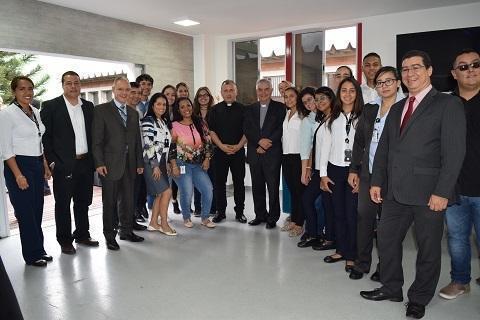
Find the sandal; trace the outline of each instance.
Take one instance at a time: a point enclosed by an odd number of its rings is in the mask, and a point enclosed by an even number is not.
[[[216,224],[209,219],[204,219],[206,220],[202,220],[201,225],[202,225],[208,228],[215,228],[216,226]]]
[[[294,225],[289,232],[289,237],[297,237],[301,235],[302,235],[303,231],[303,227],[294,224]]]
[[[188,228],[192,228],[193,226],[193,224],[191,220],[189,219],[185,219],[184,222],[184,226]]]

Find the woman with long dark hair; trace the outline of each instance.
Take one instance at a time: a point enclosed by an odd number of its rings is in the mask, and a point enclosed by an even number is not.
[[[173,236],[177,234],[175,230],[169,226],[167,219],[168,211],[168,207],[171,195],[171,190],[169,184],[167,170],[167,160],[172,139],[170,134],[171,124],[168,114],[168,99],[163,93],[156,93],[150,98],[147,112],[141,122],[142,134],[144,145],[143,153],[144,163],[144,175],[148,194],[154,197],[151,219],[148,228],[149,231],[158,231],[169,236]],[[160,215],[160,224],[157,222]]]
[[[184,224],[188,228],[192,228],[193,224],[191,218],[190,206],[194,187],[200,191],[202,207],[201,215],[202,225],[212,229],[216,226],[209,218],[209,216],[213,194],[213,189],[211,181],[206,172],[210,165],[210,160],[212,153],[212,145],[208,135],[208,130],[201,119],[193,115],[193,106],[189,98],[184,97],[178,99],[179,115],[172,124],[172,140],[174,144],[171,149],[171,155],[170,160],[173,178],[176,182],[179,188],[181,195],[180,201]]]
[[[340,82],[337,93],[340,103],[334,107],[327,123],[325,138],[320,154],[320,173],[321,181],[320,186],[323,191],[331,193],[332,207],[325,210],[332,210],[335,222],[336,252],[324,258],[325,263],[332,263],[342,260],[346,260],[345,270],[349,272],[353,268],[356,255],[357,202],[357,195],[347,181],[352,155],[356,127],[363,108],[363,100],[360,86],[354,78],[346,78]]]

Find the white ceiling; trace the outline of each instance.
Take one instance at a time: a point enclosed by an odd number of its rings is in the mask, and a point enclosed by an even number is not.
[[[366,17],[384,14],[478,2],[479,0],[345,0],[338,1],[326,0],[210,0],[94,0],[41,0],[45,2],[93,13],[157,28],[192,35],[206,34],[217,35],[223,35],[246,34],[288,28],[294,26],[301,26],[319,24],[340,21],[348,21]],[[198,26],[184,27],[174,25],[173,21],[187,18],[201,22]]]

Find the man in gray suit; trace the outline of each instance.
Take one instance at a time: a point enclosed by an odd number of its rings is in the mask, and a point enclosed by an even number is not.
[[[380,289],[359,292],[366,299],[378,301],[382,300],[403,301],[402,287],[404,282],[402,264],[402,242],[410,226],[414,221],[414,233],[418,249],[415,280],[409,289],[406,315],[418,319],[424,316],[426,306],[434,295],[440,274],[441,262],[441,242],[443,231],[445,209],[454,196],[454,187],[461,168],[465,153],[466,121],[461,101],[456,97],[438,92],[432,87],[430,79],[432,72],[431,60],[427,53],[416,50],[406,53],[402,60],[402,81],[409,91],[408,97],[393,105],[388,115],[375,157],[373,168],[370,193],[373,202],[380,203],[383,199],[382,215],[378,228],[378,247],[380,262],[380,278],[383,285]]]
[[[135,175],[143,173],[142,150],[139,127],[138,112],[126,106],[130,85],[128,79],[121,77],[114,79],[113,89],[114,100],[95,107],[92,135],[92,146],[96,169],[102,181],[103,219],[103,230],[109,250],[118,250],[119,246],[115,239],[117,231],[115,208],[117,209],[120,226],[120,239],[138,242],[145,240],[132,232],[134,207],[133,200]]]

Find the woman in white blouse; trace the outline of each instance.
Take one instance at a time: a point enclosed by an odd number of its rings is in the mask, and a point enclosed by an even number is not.
[[[52,261],[52,257],[46,254],[43,244],[44,240],[41,226],[43,213],[43,205],[44,199],[43,192],[44,178],[49,179],[51,174],[43,155],[42,136],[45,129],[40,117],[39,111],[31,106],[34,94],[33,90],[34,86],[32,80],[27,77],[20,76],[14,78],[11,83],[11,89],[15,98],[13,102],[0,113],[0,137],[5,163],[4,174],[10,200],[14,209],[19,225],[23,256],[26,264],[41,267],[46,265],[48,261]]]
[[[301,183],[301,177],[302,169],[300,153],[300,143],[301,139],[300,130],[302,119],[306,116],[307,111],[300,98],[299,93],[294,87],[290,87],[285,90],[284,96],[285,102],[288,109],[283,124],[282,146],[283,150],[282,163],[282,172],[291,194],[292,208],[291,217],[291,221],[282,228],[282,231],[289,231],[289,236],[293,237],[300,236],[303,230],[304,217],[301,200],[305,186]]]
[[[331,193],[332,207],[325,210],[332,210],[335,222],[336,252],[332,255],[325,257],[324,261],[329,264],[342,260],[346,260],[345,270],[349,272],[353,267],[356,256],[357,201],[358,195],[347,182],[352,155],[352,151],[357,122],[363,108],[363,101],[361,89],[356,80],[352,78],[346,78],[340,82],[337,92],[340,104],[335,107],[327,124],[327,128],[320,154],[320,173],[321,181],[320,186],[323,191]]]

